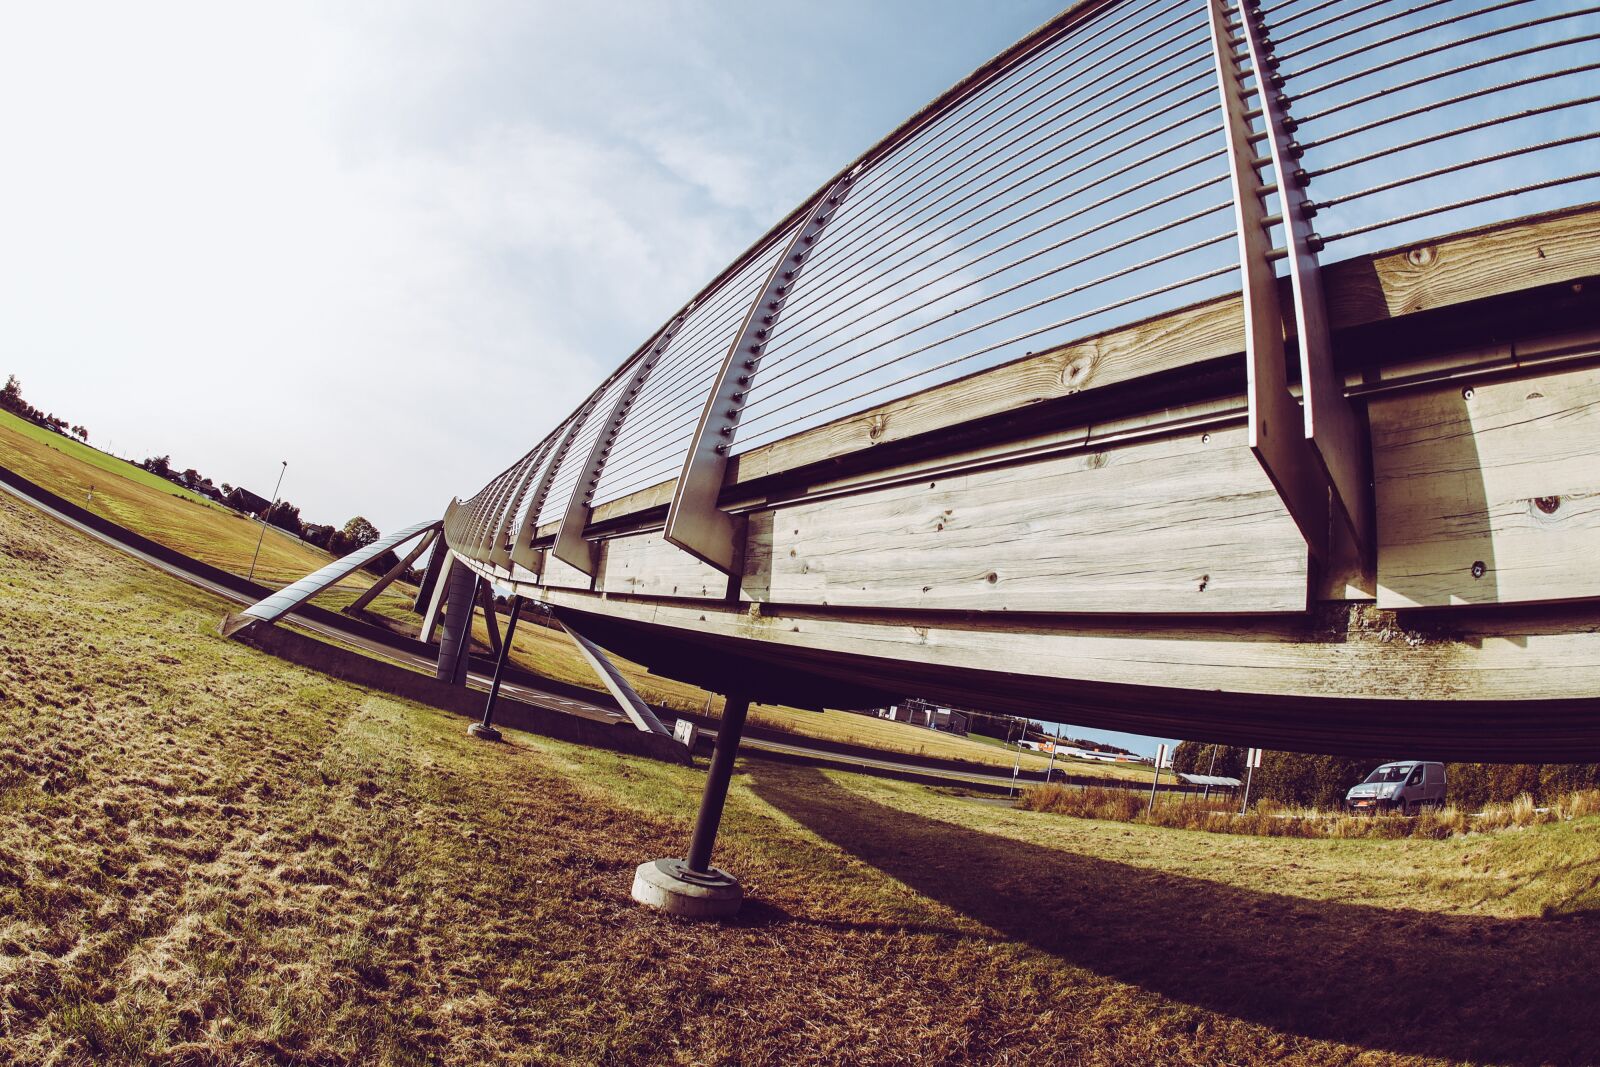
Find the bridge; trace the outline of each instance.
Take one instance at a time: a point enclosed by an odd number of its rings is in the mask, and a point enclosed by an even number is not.
[[[1600,152],[1600,8],[1566,0],[1086,0],[1067,10],[957,84],[842,169],[691,298],[533,447],[444,515],[441,579],[424,623],[447,620],[441,675],[454,671],[449,619],[469,617],[481,581],[547,605],[603,659],[606,650],[731,697],[707,802],[718,809],[747,701],[855,708],[912,694],[1045,720],[1272,748],[1497,760],[1600,760]]]

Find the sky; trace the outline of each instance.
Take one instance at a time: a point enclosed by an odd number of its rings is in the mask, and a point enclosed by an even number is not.
[[[0,173],[0,372],[17,374],[31,402],[90,428],[92,442],[136,459],[155,454],[269,496],[280,459],[289,462],[283,492],[309,520],[339,523],[360,512],[384,529],[440,513],[452,495],[466,496],[537,440],[688,297],[822,181],[938,92],[1052,14],[1051,4],[918,3],[774,5],[671,3],[8,4],[0,55],[0,131],[10,163]]]
[[[282,490],[307,520],[340,524],[360,513],[385,530],[439,514],[452,496],[466,497],[535,444],[708,280],[832,174],[952,83],[1055,13],[1059,2],[823,2],[810,4],[461,2],[26,4],[5,0],[0,62],[0,374],[17,374],[30,402],[89,428],[92,443],[136,460],[155,455],[269,496],[282,459],[289,462]],[[962,267],[943,264],[978,196],[953,192],[918,246],[878,245],[916,265],[852,347],[819,346],[840,385],[830,393],[768,373],[767,397],[752,396],[746,446],[782,432],[798,394],[820,420],[858,391],[852,353],[872,354],[885,382],[996,337],[1021,337],[986,354],[986,365],[1082,333],[1088,321],[1037,334],[1062,312],[1036,298],[1079,284],[1105,286],[1111,265],[1149,255],[1147,243],[1074,266],[1071,258],[1150,224],[1142,217],[1035,261],[1068,231],[1044,232],[1011,249],[1025,207],[1045,203],[1088,139],[1041,162],[999,141],[987,151],[1029,161],[1032,185]],[[1431,143],[1317,179],[1312,196],[1347,193],[1391,175],[1498,149],[1513,135],[1497,127],[1443,145]],[[1325,79],[1385,58],[1365,45],[1441,12],[1392,4],[1396,17],[1329,51],[1290,59],[1291,68],[1328,60]],[[1463,191],[1593,161],[1591,143],[1438,179]],[[923,353],[921,338],[883,342],[906,319],[925,329],[962,310],[974,321],[1003,306],[1010,320]],[[1587,71],[1451,111],[1474,119],[1564,95]],[[1319,224],[1335,230],[1407,209],[1416,196],[1407,188],[1332,210]],[[1578,9],[1580,0],[1529,0],[1474,20],[1471,29]],[[1335,162],[1415,135],[1399,124],[1307,157]],[[1563,21],[1473,46],[1484,55],[1577,32]],[[1529,139],[1594,128],[1592,105],[1542,118]],[[1164,229],[1160,240],[1180,246],[1218,228],[1214,217]],[[1507,73],[1498,66],[1455,79],[1437,95],[1490,84]],[[1189,62],[1209,63],[1202,23],[1181,30]],[[660,474],[647,465],[610,472],[616,494]],[[1539,56],[1550,67],[1598,57],[1593,44]],[[865,189],[846,205],[868,234],[877,210]],[[945,302],[928,304],[923,271],[938,273]],[[1175,216],[1216,196],[1214,188],[1165,209]],[[1521,200],[1494,206],[1502,218],[1547,204]],[[900,180],[866,176],[890,205]],[[994,268],[1001,250],[1017,264],[991,282],[979,277]],[[1426,61],[1441,70],[1476,53],[1451,51]],[[1383,245],[1377,237],[1340,245],[1340,256]],[[1387,45],[1398,63],[1420,47],[1410,39]],[[1086,292],[1081,304],[1119,296],[1116,286]],[[1129,23],[1163,4],[1121,8]],[[983,285],[984,307],[956,289]],[[1230,263],[1228,242],[1204,254]],[[1178,62],[1151,59],[1150,78]],[[954,166],[972,149],[942,149]],[[1034,283],[1011,282],[1050,263]],[[1097,98],[1076,104],[1090,122]]]

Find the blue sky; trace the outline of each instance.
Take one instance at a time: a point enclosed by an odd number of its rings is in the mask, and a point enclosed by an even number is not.
[[[0,235],[0,373],[17,373],[31,401],[91,428],[93,442],[136,459],[155,453],[264,493],[286,458],[285,495],[317,522],[364,514],[386,529],[438,513],[532,447],[704,283],[831,174],[953,82],[1055,13],[1051,3],[457,3],[9,4],[0,50]],[[1146,185],[1138,196],[1165,201],[1158,214],[1116,223],[1128,203],[1093,204],[1104,188],[1055,205],[1059,189],[1121,165],[1100,155],[1155,150],[1150,162],[1119,181],[1163,174],[1173,155],[1214,150],[1205,113],[1168,129],[1166,117],[1214,107],[1214,96],[1184,80],[1209,69],[1209,44],[1198,4],[1139,0],[1100,21],[1123,46],[1094,53],[1142,67],[1136,78],[1111,68],[1042,96],[1083,130],[1069,145],[925,140],[927,157],[962,174],[918,219],[914,244],[893,243],[899,201],[916,193],[915,172],[878,168],[846,204],[781,323],[740,433],[742,448],[841,413],[866,391],[919,374],[902,392],[1159,310],[1148,302],[1087,314],[1171,278],[1228,267],[1232,243],[1196,245],[1231,227],[1214,161]],[[1285,70],[1329,81],[1370,70],[1298,107],[1301,116],[1412,77],[1582,32],[1574,19],[1427,56],[1442,34],[1385,43],[1394,32],[1472,10],[1471,33],[1580,10],[1579,0],[1413,4],[1341,0],[1297,25],[1347,10],[1374,25],[1321,52],[1284,28]],[[1440,120],[1437,110],[1308,152],[1311,168],[1377,156],[1313,181],[1312,198],[1344,195],[1403,174],[1600,126],[1593,103],[1415,148],[1402,146]],[[1317,221],[1329,233],[1408,210],[1417,203],[1596,166],[1594,140],[1338,205]],[[1393,92],[1304,125],[1302,139],[1512,78],[1600,59],[1592,41]],[[1339,243],[1324,259],[1600,195],[1593,181]],[[1462,124],[1594,91],[1593,71],[1451,106],[1447,117]],[[673,456],[624,434],[600,492],[615,496],[671,472]],[[989,164],[1027,173],[1015,201],[971,232]],[[805,286],[851,286],[853,325],[808,316]],[[1107,135],[1092,126],[1131,87],[1163,87]],[[1159,298],[1172,307],[1237,285],[1225,274]],[[1157,252],[1174,258],[1124,278],[1114,274]],[[659,403],[683,423],[697,405],[666,395]],[[885,287],[862,287],[851,270],[886,275]],[[1318,5],[1279,0],[1274,19]],[[1154,237],[1114,248],[1144,228]],[[720,347],[708,323],[703,352]]]

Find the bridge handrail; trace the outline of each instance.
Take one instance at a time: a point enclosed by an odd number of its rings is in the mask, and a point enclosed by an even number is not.
[[[1089,0],[1075,4],[925,107],[810,196],[671,317],[679,326],[666,350],[651,353],[665,326],[602,382],[573,416],[468,500],[453,504],[445,532],[452,547],[471,558],[542,572],[550,524],[677,478],[680,498],[697,478],[719,488],[727,461],[874,405],[1165,313],[1240,293],[1274,324],[1251,335],[1259,348],[1280,319],[1259,306],[1274,274],[1293,276],[1296,305],[1280,314],[1315,350],[1316,316],[1301,306],[1319,267],[1366,254],[1388,242],[1421,240],[1576,203],[1600,193],[1591,142],[1600,137],[1600,96],[1581,91],[1600,64],[1600,33],[1588,32],[1600,8],[1565,0],[1281,0]],[[1311,432],[1311,396],[1304,399],[1310,453],[1260,457],[1274,477],[1291,468],[1315,498],[1317,476],[1348,485]],[[676,543],[727,569],[714,534],[682,532]],[[1252,374],[1284,374],[1280,346],[1251,357]],[[1302,352],[1302,377],[1331,379],[1331,356]],[[695,518],[714,518],[716,491],[694,504]],[[1256,202],[1264,239],[1240,222]],[[559,552],[583,570],[585,553]]]

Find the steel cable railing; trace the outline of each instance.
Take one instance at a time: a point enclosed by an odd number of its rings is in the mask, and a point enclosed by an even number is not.
[[[1599,97],[1588,83],[1600,65],[1600,34],[1570,30],[1593,30],[1600,6],[1550,0],[1503,0],[1494,3],[1452,4],[1443,18],[1421,16],[1436,5],[1418,5],[1348,22],[1324,20],[1327,36],[1279,54],[1284,89],[1299,124],[1300,179],[1330,260],[1359,254],[1377,245],[1428,236],[1434,228],[1417,225],[1455,213],[1464,225],[1477,225],[1568,203],[1586,187],[1596,196],[1594,145]]]
[[[538,524],[562,517],[574,495],[596,506],[672,480],[707,430],[708,393],[731,372],[740,376],[716,452],[736,455],[984,368],[1239,291],[1239,263],[1208,0],[1114,0],[1062,17],[862,157],[852,187],[833,204],[809,201],[701,295],[627,405],[614,405],[632,377],[621,370],[606,381],[569,440],[565,425],[458,507],[458,526],[495,533],[520,509],[536,507]],[[1592,86],[1600,64],[1600,7],[1571,0],[1247,0],[1266,39],[1250,43],[1266,69],[1256,72],[1245,57],[1238,11],[1215,31],[1235,51],[1248,134],[1261,191],[1274,260],[1291,254],[1283,215],[1314,217],[1324,261],[1600,198],[1600,94]],[[1282,175],[1271,171],[1263,115],[1275,109],[1295,138]],[[603,461],[584,486],[577,483],[592,453]],[[814,211],[816,231],[797,238],[799,219]]]

